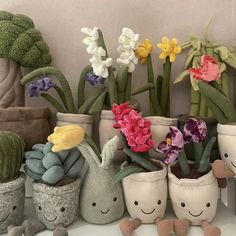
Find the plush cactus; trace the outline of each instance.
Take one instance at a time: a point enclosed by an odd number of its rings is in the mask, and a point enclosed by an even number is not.
[[[40,181],[41,180],[49,185],[53,185],[60,181],[64,176],[68,177],[75,178],[79,176],[84,164],[84,159],[77,148],[75,148],[68,150],[55,153],[51,151],[52,143],[48,142],[45,144],[37,144],[32,147],[33,150],[25,153],[26,162],[25,169],[26,173],[31,177],[36,180]]]
[[[23,159],[24,150],[25,144],[23,140],[20,136],[13,132],[9,132],[3,131],[4,132],[0,132],[0,182],[8,182],[18,177]]]
[[[11,59],[19,64],[24,67],[40,67],[48,65],[51,63],[51,58],[48,47],[43,39],[41,34],[38,30],[34,28],[34,24],[32,20],[28,17],[24,15],[18,14],[15,15],[11,13],[3,11],[0,11],[0,57]]]

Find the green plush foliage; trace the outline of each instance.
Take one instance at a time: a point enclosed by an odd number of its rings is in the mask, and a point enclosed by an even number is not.
[[[76,178],[80,176],[80,173],[84,165],[84,159],[77,148],[72,149],[55,153],[51,151],[52,143],[49,142],[45,144],[37,144],[32,147],[33,150],[25,153],[26,162],[25,169],[26,173],[33,179],[38,181],[42,181],[50,185],[54,185],[65,177]]]
[[[43,39],[41,34],[38,30],[34,28],[34,24],[32,20],[28,17],[24,15],[18,14],[15,15],[4,11],[0,11],[0,57],[10,59],[18,63],[24,67],[31,67],[36,68],[49,65],[51,62],[51,56],[49,52],[49,49],[46,43]]]
[[[0,132],[0,182],[8,182],[18,177],[23,160],[25,144],[23,140],[20,136],[13,132],[2,131],[4,132]]]

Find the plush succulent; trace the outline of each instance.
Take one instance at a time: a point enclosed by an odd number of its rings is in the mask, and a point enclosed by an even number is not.
[[[43,39],[41,34],[38,30],[34,28],[34,24],[32,20],[28,17],[24,15],[20,14],[13,14],[9,12],[4,11],[0,11],[0,57],[11,59],[19,64],[24,67],[32,67],[36,68],[48,65],[51,63],[51,56],[49,52],[49,49],[46,43]]]
[[[49,185],[53,185],[57,183],[65,177],[75,178],[79,176],[84,164],[84,159],[77,148],[74,148],[67,150],[59,152],[52,152],[52,143],[48,142],[45,144],[37,144],[32,147],[32,151],[25,152],[26,163],[25,168],[26,173],[35,180],[39,181],[41,180]]]
[[[20,171],[21,165],[23,161],[25,144],[23,140],[20,136],[13,132],[2,131],[1,133],[0,131],[0,182],[8,182],[16,178],[17,178],[20,173]]]

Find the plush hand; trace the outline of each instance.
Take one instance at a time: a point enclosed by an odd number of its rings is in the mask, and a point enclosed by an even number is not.
[[[221,178],[232,177],[234,176],[234,173],[230,170],[225,162],[221,160],[216,160],[212,165],[212,170],[214,174],[217,178]]]
[[[54,131],[55,132],[48,137],[48,141],[53,143],[54,145],[52,148],[53,153],[54,152],[58,152],[64,150],[70,149],[77,146],[83,141],[85,136],[85,132],[80,126],[76,125],[66,125],[68,126],[59,127],[55,127]]]

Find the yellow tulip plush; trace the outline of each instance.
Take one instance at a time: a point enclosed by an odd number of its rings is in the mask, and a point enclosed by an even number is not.
[[[53,148],[52,146],[52,151],[54,152],[58,152],[64,150],[70,149],[77,146],[84,140],[85,136],[85,132],[80,126],[76,125],[66,125],[68,126],[56,127],[55,126],[54,133],[49,136],[48,137],[48,141],[54,144]]]

